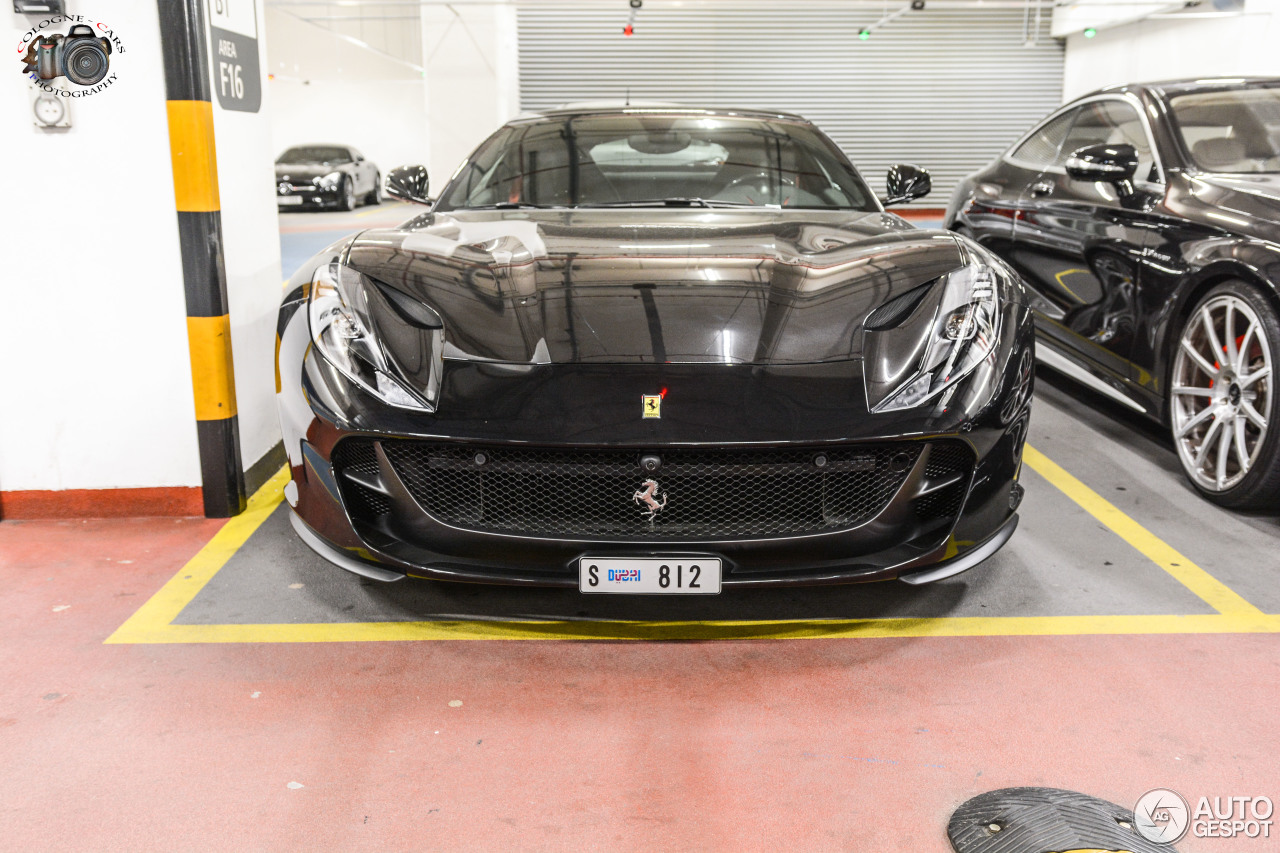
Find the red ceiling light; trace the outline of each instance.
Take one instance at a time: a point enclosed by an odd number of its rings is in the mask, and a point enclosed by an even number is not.
[[[643,6],[643,0],[629,0],[630,13],[626,24],[623,29],[623,33],[625,37],[630,37],[634,35],[634,23],[636,19],[638,10]]]

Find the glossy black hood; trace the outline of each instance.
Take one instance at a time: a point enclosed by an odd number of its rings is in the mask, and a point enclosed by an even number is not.
[[[849,360],[859,356],[864,318],[893,295],[965,265],[968,251],[948,232],[918,230],[892,214],[812,211],[647,209],[639,210],[463,211],[423,215],[394,230],[365,231],[352,244],[347,263],[376,281],[435,309],[445,321],[445,357],[517,363],[691,363],[794,364]],[[385,299],[370,302],[380,330],[403,321]],[[400,363],[417,360],[412,352],[391,352]],[[384,342],[408,340],[394,333],[382,335]]]

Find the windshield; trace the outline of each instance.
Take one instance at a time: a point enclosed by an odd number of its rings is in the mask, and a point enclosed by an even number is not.
[[[1195,165],[1204,171],[1226,173],[1280,173],[1280,88],[1259,87],[1253,88],[1199,93],[1176,96],[1170,102],[1178,129]]]
[[[284,152],[276,162],[282,164],[313,163],[326,163],[347,162],[351,160],[351,156],[346,148],[334,146],[301,146],[291,148]]]
[[[703,206],[878,210],[874,196],[832,142],[810,126],[798,123],[720,116],[625,115],[574,116],[501,129],[465,164],[442,195],[440,209],[517,205],[558,207],[629,206],[688,204]]]

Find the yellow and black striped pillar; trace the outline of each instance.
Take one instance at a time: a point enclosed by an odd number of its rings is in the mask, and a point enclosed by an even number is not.
[[[203,0],[157,0],[165,77],[169,132],[186,301],[188,335],[198,435],[205,516],[230,517],[244,510],[246,502],[244,475],[240,452],[212,110]]]

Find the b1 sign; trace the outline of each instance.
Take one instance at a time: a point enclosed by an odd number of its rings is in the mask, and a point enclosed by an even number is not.
[[[261,105],[261,78],[257,37],[256,0],[206,0],[210,18],[212,72],[212,83],[221,107],[226,110],[257,112]]]

